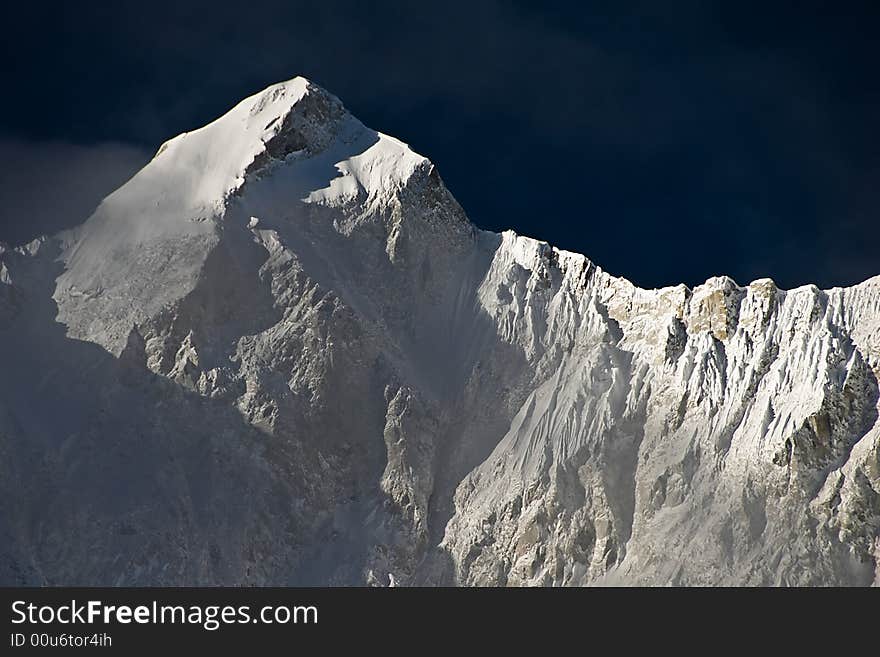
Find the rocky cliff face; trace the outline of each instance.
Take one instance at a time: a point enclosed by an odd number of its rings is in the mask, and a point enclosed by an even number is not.
[[[504,585],[663,584],[880,584],[880,432],[877,377],[880,372],[880,276],[850,289],[781,291],[768,279],[742,287],[717,277],[696,288],[639,289],[579,256],[512,233],[492,234],[472,227],[430,163],[399,141],[364,127],[331,95],[299,77],[250,97],[212,124],[168,141],[138,175],[106,199],[91,218],[75,231],[0,252],[0,546],[4,584],[449,584]]]

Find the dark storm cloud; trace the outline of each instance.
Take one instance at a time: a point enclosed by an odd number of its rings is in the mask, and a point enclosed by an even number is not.
[[[320,2],[155,2],[77,3],[16,7],[9,23],[20,26],[5,43],[5,78],[17,101],[0,107],[2,127],[22,137],[127,141],[152,149],[170,136],[212,120],[240,98],[278,80],[302,73],[336,93],[365,123],[406,140],[437,163],[447,183],[477,223],[491,229],[511,228],[587,254],[608,269],[648,286],[703,279],[723,271],[743,282],[768,274],[787,287],[812,280],[824,286],[851,283],[880,272],[877,255],[880,85],[872,64],[880,59],[874,32],[879,12],[868,4],[843,9],[806,1],[795,10],[763,3],[652,2],[614,3],[599,10],[574,2],[511,3],[482,0],[436,3]]]
[[[144,150],[127,145],[110,143],[85,146],[56,142],[34,142],[0,138],[0,162],[4,163],[3,173],[0,177],[0,240],[13,245],[21,244],[41,235],[54,233],[77,225],[86,219],[103,198],[117,188],[145,164],[148,158]]]

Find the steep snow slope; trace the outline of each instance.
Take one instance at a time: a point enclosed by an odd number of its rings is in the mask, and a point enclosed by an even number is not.
[[[742,287],[722,276],[697,287],[644,290],[604,272],[588,259],[509,232],[499,235],[474,229],[427,159],[354,119],[336,98],[300,77],[249,97],[211,125],[168,141],[141,172],[107,199],[81,228],[16,249],[0,248],[0,407],[2,578],[5,582],[84,584],[387,584],[392,579],[403,584],[872,584],[880,579],[880,434],[877,375],[880,368],[880,277],[849,289],[782,291],[767,279]]]

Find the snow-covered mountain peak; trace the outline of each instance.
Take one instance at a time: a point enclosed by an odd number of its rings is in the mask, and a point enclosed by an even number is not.
[[[225,229],[240,229],[253,219],[282,233],[291,226],[291,219],[311,214],[309,207],[340,208],[353,217],[395,207],[414,175],[431,186],[447,196],[430,162],[399,140],[367,128],[344,108],[339,99],[301,76],[269,87],[246,99],[208,125],[168,140],[142,170],[104,201],[93,215],[70,235],[63,257],[67,265],[56,292],[56,299],[87,299],[93,309],[104,304],[112,322],[103,319],[99,342],[116,351],[125,343],[129,326],[188,293],[198,281],[204,261],[220,241]],[[80,334],[79,326],[85,319],[90,326],[99,319],[95,316],[68,318],[66,305],[61,303],[61,321],[70,320],[73,334]],[[82,327],[84,334],[94,335],[91,328]]]
[[[880,584],[880,277],[850,288],[781,290],[768,278],[743,286],[722,275],[699,285],[647,290],[603,271],[586,257],[507,230],[501,235],[474,228],[429,161],[398,140],[365,127],[333,96],[300,77],[250,96],[211,124],[168,141],[150,163],[74,231],[11,250],[0,245],[0,362],[11,375],[0,379],[0,453],[8,455],[0,482],[0,567],[23,583],[240,584],[357,584],[377,582],[491,584],[687,583]]]
[[[349,113],[338,98],[302,76],[270,86],[243,100],[216,120],[199,129],[183,133],[164,143],[150,163],[110,199],[122,196],[129,202],[140,187],[161,188],[169,198],[174,197],[194,210],[216,211],[222,208],[231,195],[240,194],[246,181],[261,179],[284,165],[295,165],[295,172],[287,172],[285,184],[294,176],[301,184],[295,186],[305,197],[314,194],[313,200],[350,195],[354,191],[378,192],[389,191],[392,181],[404,182],[417,166],[427,163],[426,159],[410,150],[403,142],[369,129]],[[333,182],[336,177],[351,179]]]
[[[337,98],[302,77],[273,85],[243,100],[216,120],[197,130],[180,134],[162,145],[154,158],[140,174],[152,178],[169,174],[185,174],[189,182],[195,182],[193,202],[211,204],[221,201],[243,184],[248,173],[259,173],[271,164],[297,154],[313,154],[325,148],[342,128],[341,123],[354,121]]]

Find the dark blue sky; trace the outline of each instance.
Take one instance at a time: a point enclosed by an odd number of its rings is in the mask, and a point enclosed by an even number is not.
[[[5,92],[0,108],[0,239],[15,242],[81,219],[105,188],[112,188],[168,137],[210,121],[242,98],[271,83],[302,73],[332,91],[367,125],[401,138],[432,159],[474,222],[488,229],[509,228],[588,255],[604,268],[644,286],[700,282],[712,274],[728,273],[742,283],[769,275],[785,288],[812,281],[824,286],[853,283],[880,272],[880,3],[619,2],[605,3],[561,2],[304,2],[151,0],[147,2],[36,2],[7,7],[0,62]]]

